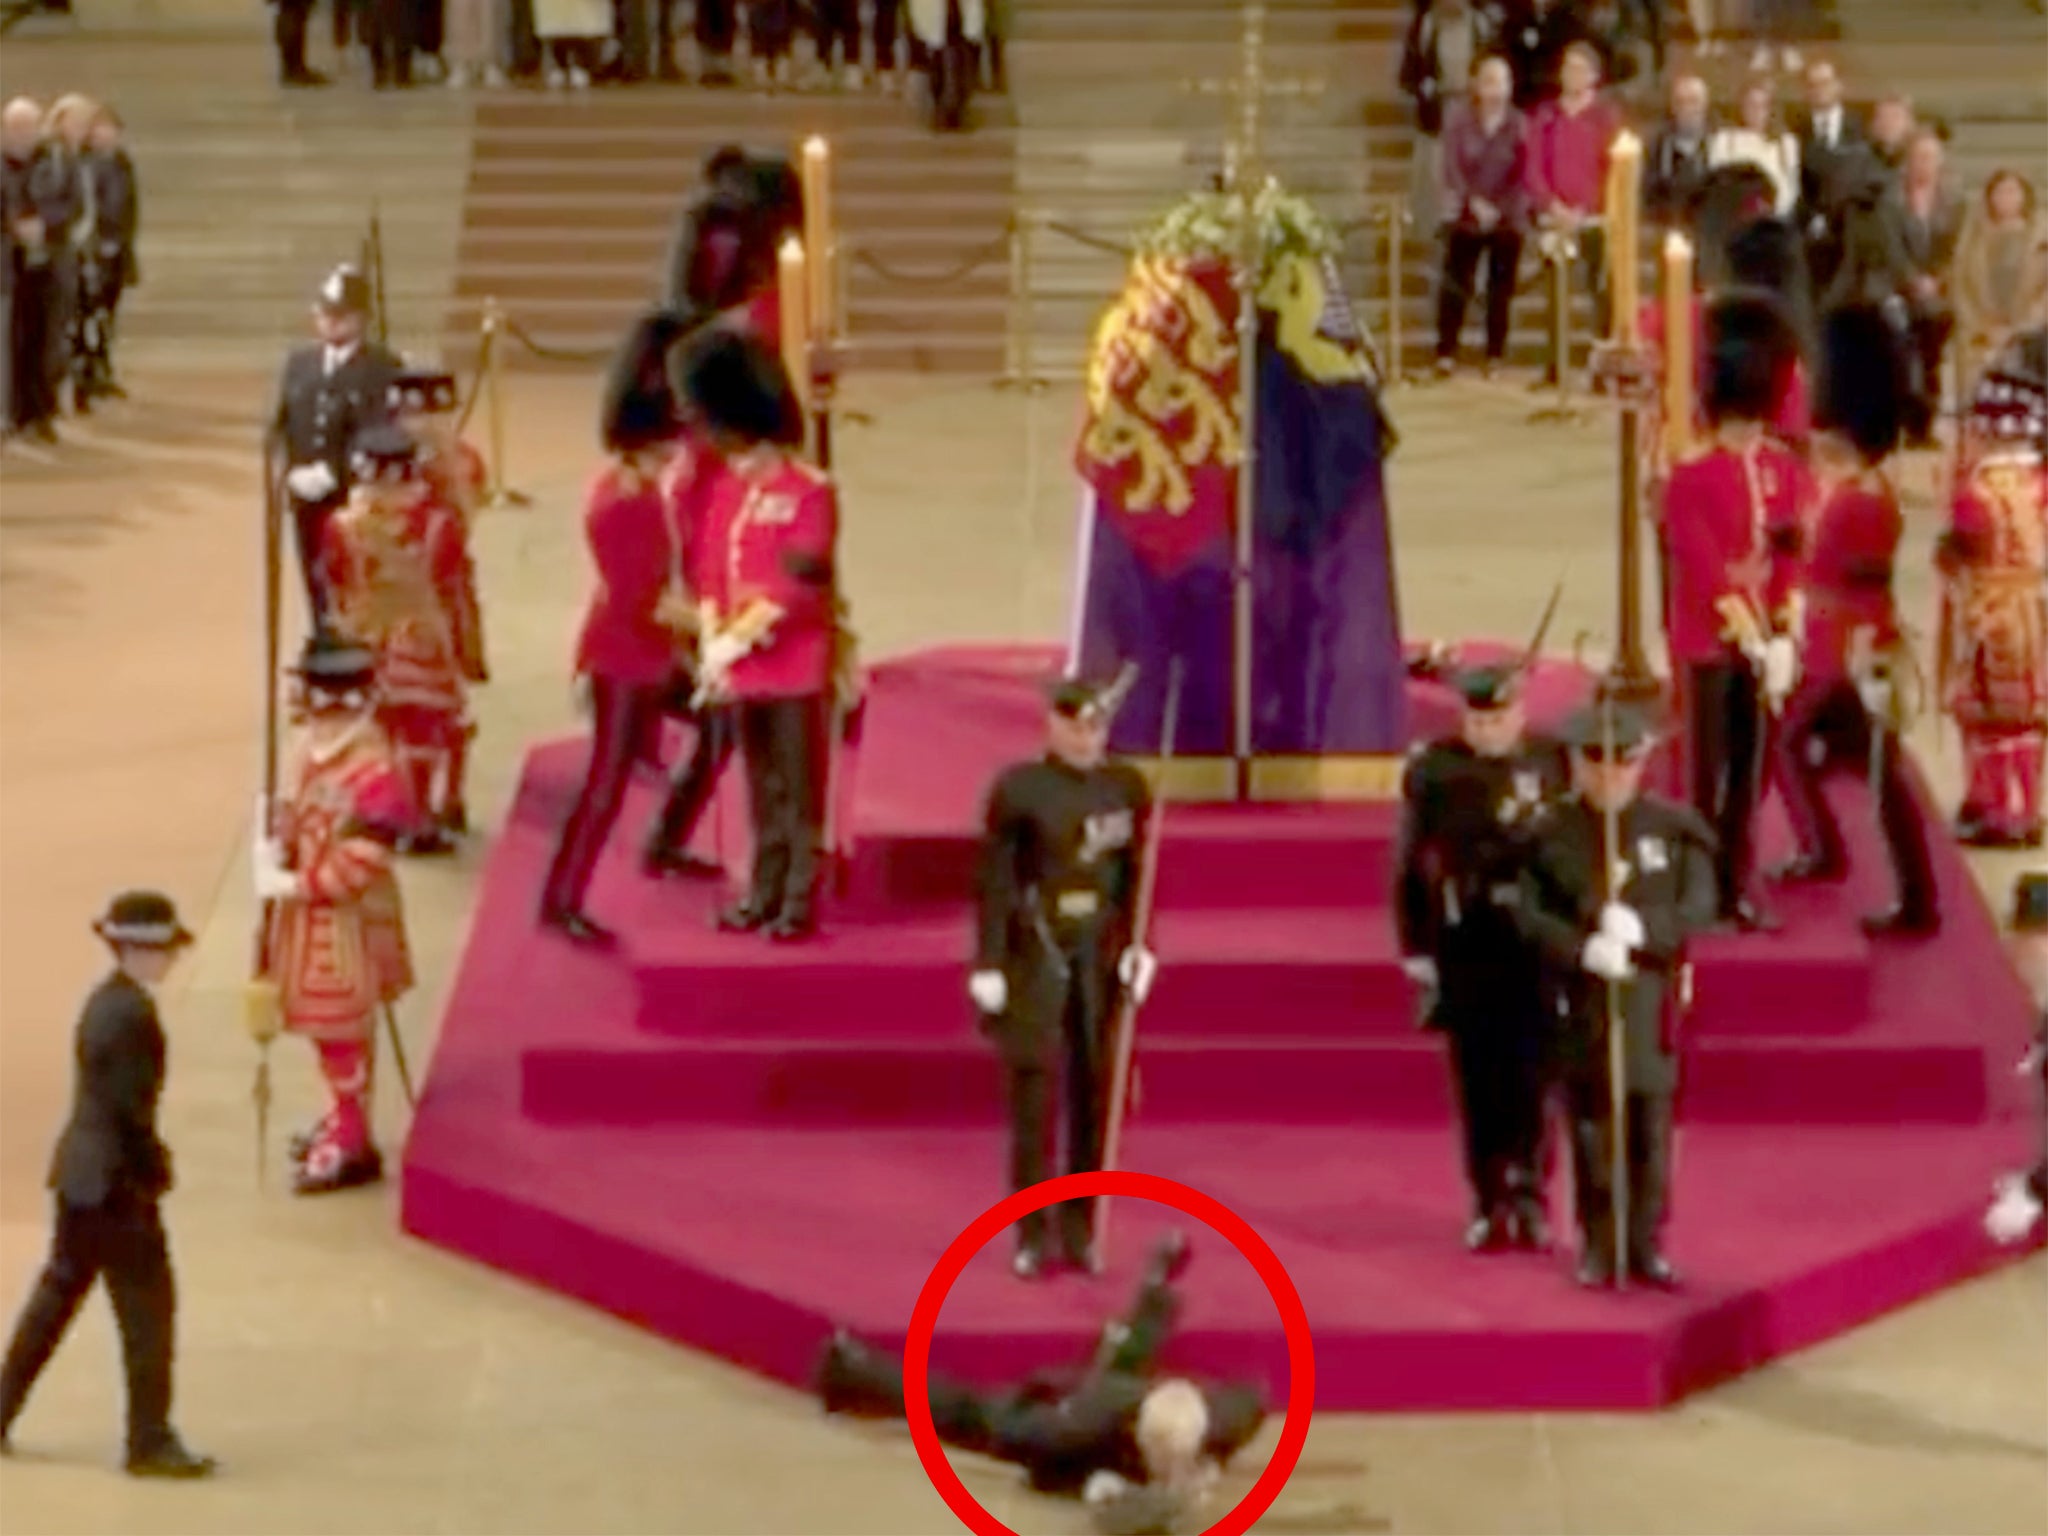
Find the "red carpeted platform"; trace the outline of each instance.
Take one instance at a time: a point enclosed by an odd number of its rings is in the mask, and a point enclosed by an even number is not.
[[[1648,1408],[1830,1335],[1997,1262],[1976,1226],[1993,1176],[2025,1158],[2033,1108],[2011,1070],[2027,1035],[2027,1004],[1954,850],[1939,858],[1950,920],[1938,941],[1873,950],[1855,923],[1884,893],[1861,882],[1783,902],[1784,934],[1703,942],[1687,1058],[1670,1251],[1690,1280],[1680,1295],[1585,1296],[1567,1281],[1564,1256],[1469,1258],[1457,1244],[1464,1211],[1441,1046],[1415,1029],[1386,914],[1391,806],[1172,807],[1157,936],[1163,975],[1142,1027],[1142,1104],[1126,1162],[1197,1186],[1239,1209],[1289,1266],[1316,1332],[1320,1406],[1347,1409]],[[847,889],[821,942],[792,951],[710,930],[715,890],[643,882],[632,855],[659,784],[639,785],[591,903],[627,940],[612,957],[582,954],[533,929],[539,879],[581,768],[580,741],[536,748],[488,866],[470,940],[405,1158],[404,1221],[411,1232],[776,1377],[800,1382],[833,1323],[896,1341],[924,1276],[953,1235],[1003,1192],[998,1075],[962,995],[969,940],[966,885],[981,796],[999,764],[1035,749],[1043,649],[929,651],[879,667],[843,803],[854,839]],[[999,1251],[982,1255],[947,1304],[935,1358],[969,1376],[993,1377],[1073,1356],[1122,1296],[1165,1212],[1124,1205],[1110,1277],[1022,1287]],[[1255,1374],[1284,1390],[1285,1350],[1271,1305],[1246,1263],[1203,1232],[1178,1356],[1194,1368]],[[1539,719],[1576,704],[1584,681],[1559,665],[1536,676]],[[1456,704],[1442,688],[1415,687],[1417,733],[1447,724]],[[742,849],[736,775],[718,833],[737,866]],[[1843,785],[1841,807],[1871,868],[1859,788]]]

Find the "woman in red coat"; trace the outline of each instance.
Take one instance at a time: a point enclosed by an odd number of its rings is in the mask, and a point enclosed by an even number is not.
[[[688,606],[671,597],[680,565],[663,492],[663,477],[679,447],[673,398],[630,378],[610,392],[604,427],[605,445],[613,457],[594,477],[586,499],[586,536],[599,576],[578,644],[577,671],[588,678],[593,707],[592,739],[584,784],[563,832],[543,891],[540,920],[579,944],[610,945],[616,937],[587,914],[583,904],[599,855],[619,815],[627,783],[645,738],[658,720],[677,660],[680,616]]]

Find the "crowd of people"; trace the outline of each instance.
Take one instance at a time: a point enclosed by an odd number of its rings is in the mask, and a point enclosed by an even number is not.
[[[122,119],[112,107],[72,93],[46,106],[28,97],[16,97],[0,108],[0,150],[4,150],[4,171],[0,171],[0,280],[5,286],[5,427],[8,435],[51,444],[58,440],[57,422],[64,413],[88,414],[96,400],[122,396],[113,363],[117,316],[125,291],[137,281],[138,185],[135,168],[124,146]]]
[[[1458,371],[1463,324],[1485,270],[1485,369],[1496,370],[1506,355],[1512,306],[1531,244],[1545,262],[1574,260],[1603,334],[1607,324],[1603,208],[1608,148],[1623,123],[1640,116],[1646,139],[1643,192],[1649,228],[1682,230],[1711,245],[1726,215],[1713,194],[1740,167],[1760,186],[1769,212],[1796,230],[1804,269],[1796,286],[1811,320],[1850,305],[1876,305],[1906,344],[1912,369],[1909,441],[1926,443],[1939,414],[1952,342],[1959,399],[1985,358],[2048,317],[2048,231],[2031,184],[2018,170],[1998,170],[1970,197],[1948,175],[1945,125],[1921,119],[1903,95],[1880,95],[1866,116],[1850,105],[1833,62],[1804,58],[1778,34],[1760,45],[1729,116],[1720,118],[1703,75],[1684,71],[1669,78],[1662,115],[1651,121],[1641,94],[1613,88],[1650,80],[1604,7],[1565,0],[1531,7],[1528,16],[1483,0],[1424,0],[1410,29],[1399,81],[1415,103],[1419,131],[1417,221],[1443,234],[1435,360],[1440,376]],[[1799,68],[1800,100],[1787,103],[1780,65]],[[1726,38],[1707,17],[1693,17],[1701,37]]]
[[[358,52],[378,89],[442,83],[455,88],[529,83],[576,90],[599,84],[690,80],[713,86],[743,83],[770,90],[826,87],[900,89],[906,70],[924,72],[926,51],[944,44],[948,32],[949,0],[697,0],[691,5],[690,48],[684,49],[678,0],[332,0],[333,37],[337,52]],[[1005,0],[956,0],[955,23],[980,45],[983,90],[1006,90],[1002,42],[1007,32]],[[312,88],[329,82],[307,64],[308,31],[316,0],[273,0],[282,83]],[[808,60],[798,47],[808,38]]]

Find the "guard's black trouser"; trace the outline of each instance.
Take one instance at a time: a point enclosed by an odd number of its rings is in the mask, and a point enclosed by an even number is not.
[[[1583,1249],[1614,1267],[1621,1267],[1616,1247],[1616,1203],[1613,1185],[1614,1120],[1609,1080],[1598,1067],[1590,1066],[1567,1077],[1564,1095],[1571,1124],[1574,1200]],[[1670,1094],[1629,1091],[1625,1096],[1625,1150],[1627,1203],[1619,1208],[1625,1219],[1628,1266],[1641,1269],[1656,1250],[1667,1206],[1672,1128],[1672,1098]]]
[[[796,697],[742,700],[734,706],[737,734],[745,757],[753,827],[754,857],[749,904],[771,922],[779,915],[808,916],[815,894],[824,816],[827,699],[823,693]]]
[[[1687,666],[1688,733],[1691,752],[1690,790],[1694,806],[1717,834],[1716,883],[1724,912],[1732,911],[1747,895],[1753,855],[1753,823],[1759,799],[1765,739],[1765,707],[1754,671],[1740,654],[1730,650],[1727,659]]]

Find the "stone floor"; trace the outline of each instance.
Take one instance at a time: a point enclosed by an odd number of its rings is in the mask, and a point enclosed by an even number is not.
[[[42,1166],[67,1093],[69,1029],[99,962],[85,922],[112,887],[146,881],[173,891],[204,938],[168,997],[174,1064],[165,1114],[182,1181],[170,1208],[183,1294],[179,1420],[228,1470],[211,1487],[140,1487],[108,1472],[118,1437],[111,1327],[95,1302],[16,1431],[21,1458],[0,1466],[0,1525],[9,1535],[231,1533],[940,1533],[955,1529],[901,1435],[824,1423],[802,1399],[400,1238],[387,1192],[298,1204],[271,1187],[253,1181],[249,1046],[237,1008],[250,945],[245,853],[259,707],[256,501],[249,457],[265,382],[257,376],[138,374],[134,400],[51,452],[11,449],[0,463],[0,1280],[0,1307],[19,1302],[43,1239]],[[1274,1532],[2043,1532],[2048,1526],[2048,1269],[2039,1258],[1659,1416],[1321,1417],[1299,1472],[1261,1529]],[[940,637],[1052,636],[1064,631],[1076,492],[1068,469],[1074,394],[1010,395],[955,381],[865,380],[851,403],[872,419],[842,432],[849,582],[865,644],[875,654]],[[1524,633],[1559,574],[1568,580],[1554,640],[1602,647],[1611,609],[1612,435],[1598,424],[1534,428],[1519,389],[1462,384],[1402,393],[1394,491],[1406,627],[1409,634]],[[575,497],[589,466],[595,394],[587,380],[515,379],[508,471],[534,504],[488,515],[478,531],[495,681],[482,699],[477,801],[486,826],[501,812],[522,742],[571,724],[567,648],[586,581]],[[406,874],[425,983],[405,1012],[416,1066],[429,1054],[438,997],[462,933],[475,856]],[[1077,1511],[1025,1495],[1002,1469],[973,1465],[967,1482],[1019,1533],[1077,1531]],[[316,1102],[310,1065],[289,1041],[275,1050],[280,1126],[296,1124]],[[1919,464],[1907,572],[1921,572],[1934,529],[1928,464]],[[1954,749],[1923,728],[1923,761],[1952,778]],[[1908,578],[1910,611],[1928,614],[1928,583]],[[385,1136],[402,1138],[401,1109],[385,1103]]]

